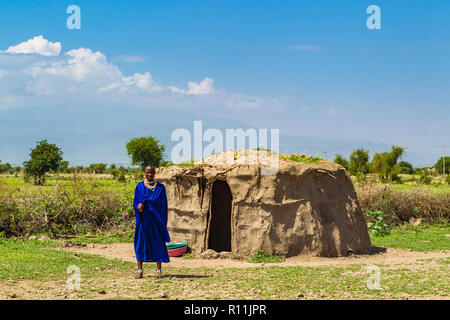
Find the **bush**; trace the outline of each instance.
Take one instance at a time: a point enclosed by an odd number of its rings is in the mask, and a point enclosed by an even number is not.
[[[431,182],[431,178],[426,172],[422,172],[419,178],[418,182],[422,184],[430,184]]]
[[[407,222],[411,216],[418,218],[422,218],[423,222],[430,223],[436,223],[445,222],[450,219],[450,192],[435,192],[422,188],[410,190],[397,190],[390,186],[386,186],[378,184],[355,184],[355,188],[360,206],[363,212],[370,211],[382,211],[385,222],[391,225],[401,224],[403,222]]]
[[[412,174],[413,172],[413,166],[409,162],[403,161],[401,161],[398,163],[399,173],[406,174]]]
[[[366,178],[366,174],[365,174],[361,172],[357,172],[355,176],[356,177],[356,181],[360,183],[362,183],[366,181],[367,180]]]
[[[120,172],[120,174],[118,178],[118,181],[124,183],[126,183],[127,182],[126,177],[124,173],[125,172]]]
[[[289,157],[285,157],[282,159],[286,159],[297,162],[306,162],[318,164],[322,160],[321,158],[313,157],[307,157],[303,155],[293,154],[292,153]]]
[[[347,170],[348,170],[349,166],[348,160],[343,156],[339,154],[336,154],[335,157],[334,162],[342,166]]]
[[[390,233],[390,229],[388,225],[384,220],[382,211],[366,211],[365,215],[368,220],[367,225],[369,232],[370,232],[376,236],[382,236],[386,235]]]
[[[4,193],[0,194],[0,230],[4,231],[7,236],[27,236],[38,233],[45,233],[55,236],[61,234],[74,234],[99,233],[125,227],[132,230],[132,223],[123,217],[134,216],[134,211],[132,206],[133,194],[125,194],[121,195],[102,188],[92,181],[82,180],[74,176],[69,186],[57,185],[49,191],[48,189],[40,189],[36,191],[26,187],[14,194]]]

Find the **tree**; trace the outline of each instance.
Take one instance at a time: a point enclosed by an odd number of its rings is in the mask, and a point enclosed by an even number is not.
[[[343,166],[347,171],[349,167],[349,163],[346,158],[339,154],[336,154],[335,157],[334,162],[342,166]]]
[[[13,168],[12,167],[9,163],[2,164],[0,159],[0,173],[2,173],[11,172]]]
[[[81,173],[85,172],[85,168],[81,165],[77,166],[74,168],[74,170],[75,172],[80,173]]]
[[[412,174],[414,170],[413,171],[413,167],[411,163],[404,161],[400,161],[398,164],[399,169],[400,173],[407,174]]]
[[[36,143],[38,145],[33,149],[31,149],[30,157],[29,161],[24,162],[25,172],[26,176],[30,176],[33,177],[35,185],[43,185],[45,182],[45,174],[50,171],[56,171],[60,166],[62,160],[62,156],[63,152],[54,144],[49,144],[46,139]]]
[[[379,174],[382,180],[392,179],[392,181],[397,180],[397,174],[400,173],[400,169],[397,163],[398,159],[402,156],[404,152],[404,147],[395,146],[391,146],[391,152],[376,153],[372,160],[371,167],[373,172]]]
[[[60,172],[67,173],[68,171],[69,166],[69,162],[67,161],[62,161],[61,160],[60,165],[58,169]]]
[[[351,174],[358,174],[367,173],[368,171],[369,150],[365,150],[361,148],[362,149],[355,149],[351,154],[349,158],[349,170]]]
[[[160,164],[163,159],[163,154],[165,150],[165,147],[162,143],[161,145],[159,140],[151,136],[146,137],[136,138],[129,141],[126,145],[127,153],[132,156],[132,165],[139,165],[143,171],[147,165],[151,165],[158,168]]]
[[[93,163],[95,164],[90,164],[89,169],[89,170],[92,174],[93,172],[98,173],[105,173],[106,171],[107,164],[103,163]]]
[[[441,174],[443,173],[443,157],[439,157],[441,158],[435,163],[436,164],[432,167],[436,168],[437,172]],[[448,174],[450,171],[450,157],[445,157],[445,174]]]

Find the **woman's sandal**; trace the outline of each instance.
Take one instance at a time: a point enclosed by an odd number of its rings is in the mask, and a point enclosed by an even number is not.
[[[138,272],[135,277],[137,279],[143,278],[143,270],[138,270]]]
[[[163,276],[162,271],[163,270],[160,269],[156,270],[157,276],[157,278],[162,278]]]

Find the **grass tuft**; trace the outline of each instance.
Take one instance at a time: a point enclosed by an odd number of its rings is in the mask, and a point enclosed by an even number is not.
[[[322,159],[323,161],[323,159],[315,157],[307,157],[303,155],[296,154],[292,154],[288,157],[283,157],[283,159],[285,159],[297,162],[303,162],[310,163],[319,164]]]
[[[272,255],[269,254],[264,251],[259,251],[249,257],[247,261],[251,263],[277,263],[285,261],[285,258],[280,256]]]

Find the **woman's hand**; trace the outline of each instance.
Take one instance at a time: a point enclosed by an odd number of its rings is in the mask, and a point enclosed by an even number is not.
[[[143,203],[139,203],[138,206],[138,210],[141,214],[143,212],[144,208],[144,207]]]

